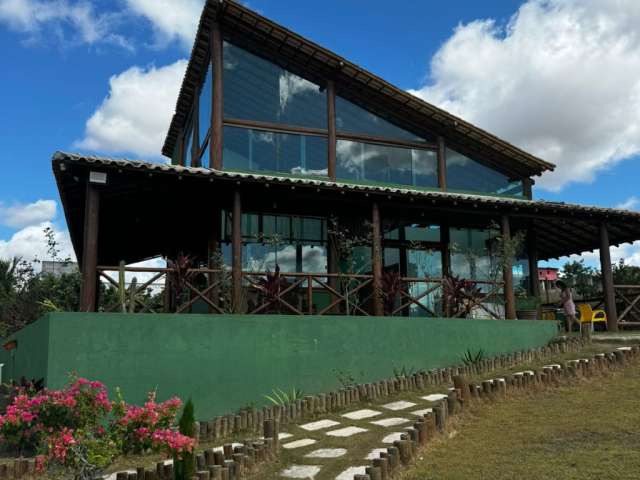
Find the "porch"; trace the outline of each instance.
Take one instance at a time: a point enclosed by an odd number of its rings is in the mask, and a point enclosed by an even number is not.
[[[129,291],[136,311],[249,313],[448,316],[443,284],[453,277],[468,281],[478,294],[465,300],[472,316],[516,319],[517,291],[539,299],[538,261],[600,248],[603,277],[603,289],[610,331],[618,328],[609,246],[640,239],[640,215],[634,212],[494,196],[330,182],[322,179],[281,177],[57,154],[53,163],[75,249],[80,257],[83,275],[82,311],[96,311],[100,281],[122,291],[122,281],[109,272],[122,272],[121,276],[146,274],[148,278]],[[271,268],[246,268],[249,244],[269,244],[263,227],[247,235],[247,215],[262,215],[257,224],[264,227],[264,216],[289,218],[291,239],[285,240],[293,259],[288,269],[271,262]],[[487,254],[479,275],[478,264],[462,267],[465,254],[455,250],[451,237],[462,231],[472,246],[478,231],[480,245],[488,251],[493,241],[507,242],[518,236],[523,239],[523,255],[495,261]],[[346,268],[330,237],[347,230],[359,239],[351,245],[368,252],[364,268]],[[324,239],[294,237],[296,218],[324,221]],[[309,269],[299,260],[306,247],[324,249],[323,269]],[[162,284],[163,298],[153,306],[145,306],[136,300],[151,284]],[[158,256],[172,260],[165,268],[149,269],[121,266]],[[425,255],[437,260],[427,268],[416,268],[407,257]],[[329,218],[342,219],[329,236]],[[106,310],[122,310],[121,302],[101,306]],[[420,229],[418,239],[409,235],[408,227]],[[187,257],[189,262],[180,266],[178,259]]]

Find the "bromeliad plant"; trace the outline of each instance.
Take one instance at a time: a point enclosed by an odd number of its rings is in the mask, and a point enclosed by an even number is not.
[[[402,280],[400,274],[395,271],[386,271],[382,274],[381,283],[381,288],[378,294],[382,300],[384,313],[387,316],[392,315],[395,309],[396,301],[402,290]]]
[[[478,286],[476,282],[455,276],[445,276],[443,279],[443,298],[445,309],[445,315],[454,318],[465,318],[469,316],[474,307],[480,303],[484,296],[483,292]]]

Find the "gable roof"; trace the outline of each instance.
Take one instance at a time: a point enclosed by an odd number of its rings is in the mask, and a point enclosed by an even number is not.
[[[541,175],[544,171],[553,170],[555,166],[464,120],[418,98],[332,52],[239,4],[234,1],[207,0],[199,24],[192,52],[179,95],[175,111],[162,151],[163,155],[171,157],[181,129],[187,120],[207,62],[212,24],[217,21],[221,24],[223,38],[260,55],[264,56],[296,73],[301,73],[322,85],[328,77],[334,79],[338,93],[356,101],[360,98],[369,108],[376,104],[377,113],[390,113],[396,117],[428,131],[441,135],[451,144],[471,151],[487,158],[506,171],[527,177]]]

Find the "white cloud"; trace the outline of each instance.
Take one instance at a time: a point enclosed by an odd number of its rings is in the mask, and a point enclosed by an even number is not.
[[[589,182],[602,170],[626,158],[640,153],[640,29],[640,3],[636,0],[527,0],[504,28],[492,20],[479,20],[459,26],[431,60],[430,82],[412,93],[470,121],[557,165],[557,172],[544,175],[537,183],[544,188],[557,191],[570,182]]]
[[[164,44],[177,38],[186,48],[191,48],[194,40],[200,15],[204,4],[204,0],[126,0],[127,4],[132,11],[139,15],[146,17],[151,23],[159,43]]]
[[[132,48],[125,37],[114,32],[115,27],[119,24],[122,17],[119,12],[113,12],[97,13],[91,2],[84,0],[0,0],[0,23],[5,23],[12,29],[26,34],[31,42],[45,37],[49,42],[52,37],[66,43],[74,44],[78,43],[91,44],[106,43],[115,44],[130,49]]]
[[[76,143],[76,147],[102,152],[131,153],[141,156],[160,156],[162,145],[172,117],[181,84],[187,64],[187,60],[180,60],[172,64],[157,68],[153,66],[146,69],[135,66],[110,78],[110,93],[86,123],[85,137]]]
[[[0,202],[0,225],[3,225],[14,228],[19,228],[27,226],[40,224],[40,223],[53,220],[56,215],[56,202],[52,200],[39,200],[29,204],[21,204],[19,203],[7,206]]]
[[[36,259],[44,260],[48,259],[47,248],[47,240],[44,234],[44,230],[46,227],[53,229],[55,239],[58,244],[59,254],[60,258],[70,258],[75,261],[75,257],[68,232],[58,229],[55,225],[50,222],[44,222],[40,224],[28,226],[16,232],[7,240],[0,240],[0,258],[7,259],[15,257],[20,257],[27,261],[32,261]]]
[[[623,209],[628,210],[633,210],[637,208],[640,202],[639,198],[635,196],[631,196],[625,201],[617,205],[616,206],[615,208]]]

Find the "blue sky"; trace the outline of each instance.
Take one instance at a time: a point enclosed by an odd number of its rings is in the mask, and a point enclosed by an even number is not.
[[[640,16],[634,0],[608,5],[608,0],[554,0],[550,2],[505,0],[486,2],[455,0],[443,2],[326,0],[312,9],[309,3],[296,0],[250,0],[248,6],[385,78],[391,82],[449,110],[559,165],[558,173],[542,180],[534,195],[538,198],[610,206],[625,205],[636,208],[640,122],[632,107],[640,102],[640,64],[634,20]],[[177,62],[187,58],[201,2],[196,0],[129,0],[91,2],[84,0],[0,0],[0,45],[5,66],[0,77],[0,128],[2,173],[0,177],[0,256],[41,254],[37,232],[51,223],[66,246],[65,226],[49,161],[54,150],[68,150],[159,161],[160,139],[175,102],[173,91],[179,84],[183,64]],[[595,18],[611,14],[609,28],[584,37]],[[140,86],[153,86],[158,92],[129,101]],[[639,248],[627,246],[618,254],[640,262]],[[117,124],[142,124],[136,138],[126,127],[120,135]],[[153,119],[141,118],[148,106]]]

